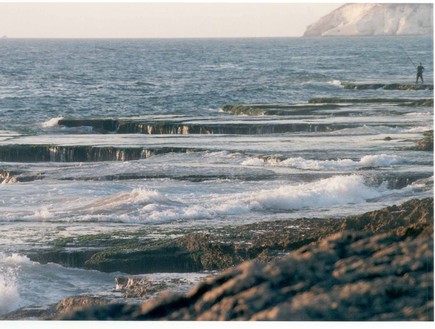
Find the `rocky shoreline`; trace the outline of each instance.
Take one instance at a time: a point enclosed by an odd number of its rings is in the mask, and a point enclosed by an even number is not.
[[[433,288],[433,197],[422,200],[412,200],[400,206],[393,206],[361,215],[348,217],[336,224],[337,233],[327,233],[330,229],[324,226],[316,235],[317,240],[303,246],[283,257],[264,263],[253,261],[246,262],[200,284],[186,295],[164,295],[150,302],[139,305],[117,304],[88,308],[60,318],[71,320],[263,320],[286,321],[322,320],[383,321],[412,320],[434,321]]]
[[[192,271],[212,270],[225,271],[221,274],[207,280],[189,292],[186,296],[170,295],[163,296],[142,305],[112,304],[107,300],[84,296],[70,297],[46,310],[19,310],[2,317],[8,319],[36,318],[41,319],[104,319],[233,320],[433,320],[433,197],[421,200],[411,200],[399,206],[393,206],[359,215],[336,219],[306,218],[227,227],[196,233],[191,232],[162,242],[147,242],[132,251],[131,246],[140,242],[134,235],[129,242],[98,252],[90,257],[85,267],[110,271],[130,269],[130,273],[140,273],[151,264],[162,264],[151,266],[152,271],[163,271],[171,261],[182,266],[174,270],[185,271],[187,263]],[[119,278],[118,286],[125,294],[146,299],[147,294],[165,291],[165,287],[154,287],[145,280],[127,278]],[[87,243],[97,243],[88,236]],[[98,236],[100,242],[104,241],[104,237]]]

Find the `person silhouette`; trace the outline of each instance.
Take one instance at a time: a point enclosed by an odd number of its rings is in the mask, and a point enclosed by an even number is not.
[[[422,84],[424,83],[423,76],[424,67],[423,67],[421,63],[419,63],[419,65],[417,67],[417,73],[416,80],[416,84],[418,84],[418,81],[420,77]]]

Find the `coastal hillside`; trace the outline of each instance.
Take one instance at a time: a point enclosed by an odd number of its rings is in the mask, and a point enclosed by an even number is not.
[[[358,3],[356,4],[346,4],[333,11],[316,22],[308,26],[303,36],[359,36],[396,35],[429,35],[433,34],[433,4],[394,4]]]

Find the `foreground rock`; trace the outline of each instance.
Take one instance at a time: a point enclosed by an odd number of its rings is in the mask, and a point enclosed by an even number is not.
[[[184,296],[169,295],[163,296],[154,301],[137,306],[119,304],[99,307],[77,312],[62,319],[85,320],[274,320],[278,321],[299,320],[348,320],[359,321],[372,320],[377,321],[418,320],[433,321],[433,219],[402,227],[393,233],[344,232],[336,233],[321,241],[301,248],[291,253],[287,257],[265,264],[254,262],[247,262],[201,284]]]
[[[58,303],[49,306],[44,308],[32,307],[28,307],[22,308],[2,316],[0,316],[0,320],[45,320],[52,319],[56,317],[61,317],[86,308],[110,304],[110,301],[103,298],[90,296],[73,296],[65,298]]]

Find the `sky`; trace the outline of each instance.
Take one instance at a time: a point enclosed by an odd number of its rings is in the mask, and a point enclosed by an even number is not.
[[[200,2],[149,2],[145,1],[121,2],[43,2],[5,2],[0,0],[0,37],[5,36],[9,38],[203,38],[226,37],[297,37],[303,34],[307,26],[342,5],[344,3],[320,3],[257,2],[208,1]]]

